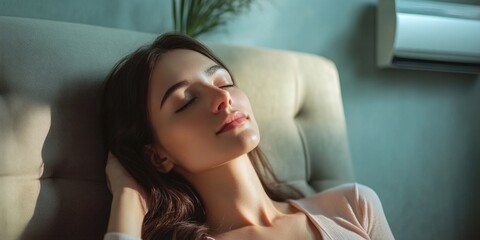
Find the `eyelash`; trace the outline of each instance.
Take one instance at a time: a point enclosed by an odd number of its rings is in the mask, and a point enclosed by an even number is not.
[[[235,85],[233,84],[230,84],[226,85],[220,86],[220,88],[226,88],[235,87]]]
[[[193,98],[177,110],[174,112],[177,113],[183,111],[185,109],[198,98],[195,97]],[[233,84],[227,84],[229,85],[225,85],[218,87],[223,89],[225,88],[229,88],[234,87],[236,86]]]
[[[196,98],[196,97],[193,98],[188,102],[177,110],[174,112],[177,113],[182,111],[197,99]]]

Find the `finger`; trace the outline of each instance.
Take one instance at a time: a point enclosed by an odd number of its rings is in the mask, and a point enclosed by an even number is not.
[[[107,187],[110,192],[112,192],[111,185],[109,179],[107,179]]]

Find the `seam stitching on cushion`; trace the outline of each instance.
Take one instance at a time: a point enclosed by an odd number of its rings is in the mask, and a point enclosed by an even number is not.
[[[308,147],[306,141],[305,135],[298,121],[295,121],[295,124],[301,141],[304,154],[305,162],[306,179],[307,183],[310,183],[311,177],[310,164],[310,160],[308,152]]]
[[[297,71],[295,73],[294,83],[295,93],[295,105],[297,108],[297,112],[295,113],[294,120],[297,130],[299,136],[301,141],[304,155],[305,163],[305,174],[307,183],[309,183],[311,178],[310,165],[309,153],[307,144],[304,132],[299,123],[297,120],[297,115],[298,117],[300,112],[303,107],[304,106],[300,106],[301,102],[303,102],[304,101],[300,101],[300,86],[299,82],[300,80],[299,73],[300,67],[298,57],[295,58],[295,63]]]
[[[294,72],[294,112],[293,119],[295,120],[299,114],[301,109],[300,102],[300,96],[299,83],[299,79],[298,66],[299,68],[298,60],[299,59],[295,58],[295,69],[297,69],[298,70]]]

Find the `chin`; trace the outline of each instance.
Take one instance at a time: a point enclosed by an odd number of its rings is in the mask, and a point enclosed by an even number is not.
[[[240,154],[244,154],[249,152],[256,148],[259,144],[260,140],[260,136],[259,132],[252,129],[247,129],[239,134],[237,140],[242,153]]]

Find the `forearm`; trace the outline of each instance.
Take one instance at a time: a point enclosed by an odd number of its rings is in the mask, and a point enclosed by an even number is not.
[[[143,220],[146,213],[146,206],[138,192],[134,190],[129,188],[124,188],[120,192],[112,194],[113,196],[107,232],[117,232],[126,234],[140,238],[141,234]]]

